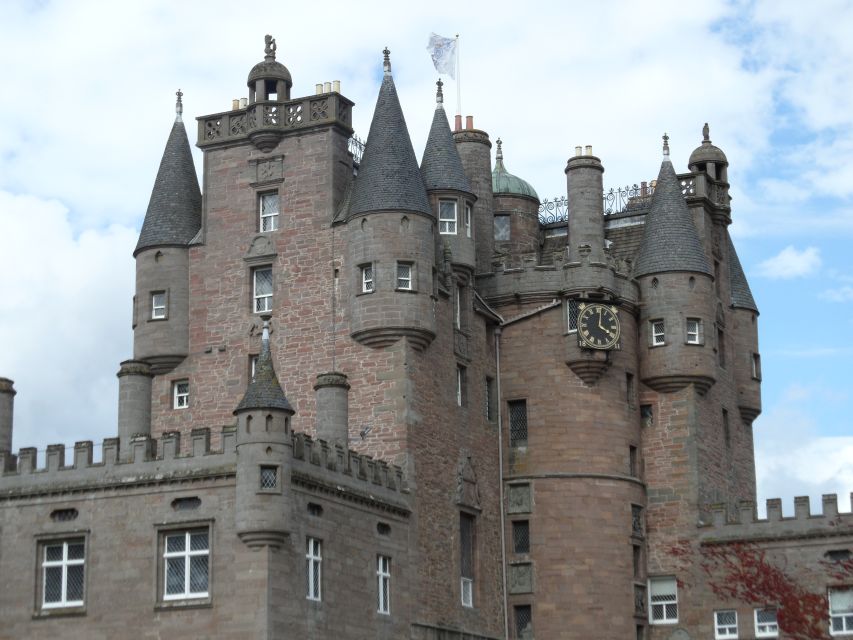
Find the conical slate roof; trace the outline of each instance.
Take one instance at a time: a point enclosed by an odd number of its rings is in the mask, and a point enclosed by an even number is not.
[[[385,71],[358,174],[353,187],[350,210],[351,215],[372,211],[389,210],[404,210],[431,214],[423,179],[417,162],[391,73],[386,53]]]
[[[268,324],[265,320],[262,338],[262,346],[255,369],[255,376],[250,382],[243,398],[234,411],[235,414],[244,411],[260,409],[277,409],[295,413],[282,389],[273,366],[269,341]]]
[[[758,312],[758,309],[752,294],[742,267],[738,257],[732,239],[727,233],[729,275],[732,307],[748,309]]]
[[[196,174],[186,131],[180,115],[180,100],[178,106],[179,112],[171,130],[161,161],[134,256],[144,249],[164,245],[187,245],[201,228],[201,194]]]
[[[461,160],[448,123],[442,100],[441,82],[440,80],[437,95],[437,103],[432,124],[426,144],[420,169],[427,190],[453,190],[472,193],[470,185],[463,168]]]
[[[643,236],[635,263],[634,277],[663,272],[684,271],[714,275],[704,251],[691,215],[688,209],[677,177],[668,156],[668,147],[665,147],[665,156],[654,191],[650,208],[645,221]]]

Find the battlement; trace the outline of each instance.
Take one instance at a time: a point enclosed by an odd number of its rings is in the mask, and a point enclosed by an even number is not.
[[[794,498],[794,516],[784,517],[782,509],[782,500],[778,498],[766,500],[767,518],[758,518],[755,502],[749,501],[740,501],[736,508],[727,508],[725,504],[711,505],[710,510],[712,521],[700,526],[700,537],[705,543],[726,542],[731,540],[752,541],[837,535],[853,536],[853,510],[845,512],[838,512],[838,499],[836,494],[823,494],[822,499],[822,513],[812,513],[808,495]],[[853,506],[853,493],[850,497]]]

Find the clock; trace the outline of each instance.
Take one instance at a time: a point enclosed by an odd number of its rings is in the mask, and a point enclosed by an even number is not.
[[[615,306],[611,306],[599,303],[580,303],[578,317],[577,321],[579,346],[595,349],[605,350],[618,349],[621,332],[621,327],[618,314],[618,310]]]

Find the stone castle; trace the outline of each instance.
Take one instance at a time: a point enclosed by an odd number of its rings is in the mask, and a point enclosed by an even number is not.
[[[726,156],[705,133],[683,173],[676,173],[665,136],[660,175],[615,207],[603,193],[603,166],[590,147],[577,147],[567,163],[567,215],[549,215],[530,184],[507,171],[499,139],[493,166],[490,135],[457,117],[451,131],[438,84],[435,113],[422,159],[417,161],[394,84],[388,50],[370,131],[363,149],[353,137],[352,107],[336,83],[317,84],[313,96],[291,98],[292,79],[268,35],[265,58],[248,73],[248,96],[224,112],[197,118],[197,143],[204,157],[199,186],[184,123],[181,93],[135,253],[134,356],[120,365],[118,436],[104,441],[98,462],[91,442],[48,447],[44,469],[37,465],[35,448],[11,454],[13,383],[0,378],[0,638],[409,638],[413,640],[795,638],[790,593],[752,588],[727,593],[704,559],[730,553],[759,557],[758,574],[781,567],[794,588],[819,595],[818,628],[832,635],[853,634],[853,589],[836,568],[848,567],[853,546],[853,518],[826,495],[819,516],[800,498],[790,518],[771,500],[766,521],[756,518],[752,422],[761,411],[757,308],[728,231],[732,213]]]

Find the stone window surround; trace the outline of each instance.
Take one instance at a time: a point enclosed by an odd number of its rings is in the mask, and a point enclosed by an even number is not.
[[[169,296],[169,289],[161,289],[159,290],[150,291],[151,311],[148,318],[149,321],[161,321],[168,320]],[[163,296],[160,301],[157,300],[158,296]],[[157,314],[159,310],[161,313]]]
[[[252,313],[267,313],[271,312],[275,283],[272,264],[265,264],[252,267],[251,272]],[[266,293],[258,294],[258,274],[269,271],[270,281],[270,293]],[[262,300],[263,302],[262,306],[259,306]]]
[[[724,610],[714,610],[714,636],[715,640],[736,640],[738,637],[738,622],[737,611],[733,609],[728,609]],[[729,619],[733,615],[733,622]]]
[[[383,554],[377,554],[377,566],[376,572],[377,582],[377,613],[384,615],[391,615],[391,609],[390,603],[391,597],[391,557]]]
[[[155,525],[157,557],[156,588],[156,600],[155,610],[182,608],[208,608],[212,606],[214,571],[213,555],[214,543],[214,518],[178,521]],[[208,547],[207,551],[208,563],[208,588],[205,596],[164,599],[165,589],[165,542],[167,535],[206,530],[208,535]]]
[[[90,533],[89,529],[75,529],[34,535],[37,558],[34,617],[49,617],[86,614],[86,601],[88,593],[88,572],[85,568],[86,562],[89,556],[89,551],[88,537]],[[82,540],[84,547],[82,567],[84,567],[83,578],[83,600],[78,604],[44,605],[44,560],[45,548],[49,545]]]
[[[306,536],[306,543],[306,599],[318,602],[322,601],[322,539],[312,536]]]

